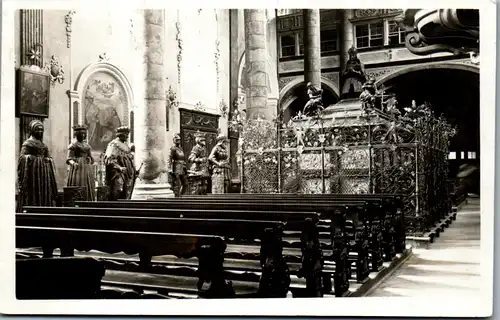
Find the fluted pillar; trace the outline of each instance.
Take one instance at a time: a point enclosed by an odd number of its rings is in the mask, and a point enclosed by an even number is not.
[[[173,197],[173,193],[168,183],[167,166],[167,157],[171,144],[166,138],[166,107],[165,84],[164,56],[165,30],[163,10],[144,10],[145,23],[144,28],[144,59],[145,91],[143,105],[138,106],[135,118],[136,166],[143,165],[139,178],[136,183],[132,199],[148,199]]]
[[[320,13],[319,9],[303,9],[304,25],[304,69],[305,81],[310,82],[317,88],[321,88],[321,66],[320,33]]]
[[[267,107],[268,92],[267,85],[267,74],[266,65],[267,61],[266,46],[266,14],[265,9],[244,9],[245,33],[247,81],[248,86],[247,91],[247,118],[255,118],[259,116],[265,118],[269,118],[272,113]]]

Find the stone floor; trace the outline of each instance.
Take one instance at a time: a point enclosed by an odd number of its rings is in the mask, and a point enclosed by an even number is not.
[[[480,294],[480,224],[479,197],[468,198],[468,203],[458,212],[456,220],[436,240],[429,249],[413,249],[413,254],[404,265],[397,270],[367,296],[373,297],[409,297],[428,298],[432,296],[454,295],[467,296]]]

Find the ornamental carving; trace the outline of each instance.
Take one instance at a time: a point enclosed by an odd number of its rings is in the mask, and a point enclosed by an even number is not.
[[[225,118],[228,116],[228,106],[225,100],[223,98],[219,104],[219,110],[221,114],[222,117]]]
[[[216,91],[219,92],[219,81],[220,77],[219,76],[220,70],[219,66],[220,52],[220,47],[219,49],[220,41],[218,40],[215,41],[215,46],[216,48],[214,56],[215,58],[216,78]]]
[[[42,57],[42,53],[43,45],[38,43],[37,43],[29,50],[30,51],[26,53],[26,55],[29,60],[31,65],[38,65],[38,63],[41,63]]]
[[[281,91],[288,83],[292,81],[295,77],[289,77],[283,78],[284,77],[280,78],[278,82],[279,86],[279,90]]]
[[[338,87],[339,83],[339,77],[338,73],[325,73],[327,74],[322,74],[322,78],[323,77],[331,81],[337,85]]]
[[[44,71],[50,74],[51,79],[50,79],[52,86],[55,86],[56,81],[57,82],[61,84],[64,83],[65,78],[64,75],[64,71],[58,57],[56,55],[52,55],[50,63],[48,64],[44,67]]]
[[[398,69],[392,68],[386,68],[382,69],[372,70],[367,70],[366,73],[368,77],[368,78],[377,79],[378,79],[386,75],[396,71]]]
[[[200,114],[183,113],[183,115],[181,125],[184,126],[190,126],[203,127],[212,128],[217,127],[216,118],[216,117]]]
[[[203,103],[201,102],[197,102],[194,107],[194,110],[199,111],[204,111],[205,109],[205,107]]]
[[[397,15],[403,13],[403,9],[356,9],[358,10],[354,10],[354,17],[359,19],[366,18],[391,15]]]
[[[110,60],[110,58],[107,54],[106,52],[103,53],[98,56],[98,61],[101,62],[106,62]]]
[[[181,38],[181,24],[180,22],[176,22],[176,31],[177,29],[176,38],[178,48],[177,59],[178,82],[180,85],[181,79],[181,67],[183,47],[183,42]]]
[[[166,95],[166,96],[169,102],[170,102],[170,106],[174,107],[178,107],[179,103],[177,99],[176,93],[170,84],[167,92]]]
[[[72,24],[72,17],[75,13],[77,11],[71,10],[65,16],[66,30],[67,44],[67,48],[71,48],[71,42]]]

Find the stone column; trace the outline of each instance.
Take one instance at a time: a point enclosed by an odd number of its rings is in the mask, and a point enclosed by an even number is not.
[[[344,72],[346,63],[349,58],[348,51],[354,44],[353,24],[349,21],[352,17],[353,12],[349,9],[338,9],[340,10],[338,26],[339,33],[339,40],[340,62],[340,73]],[[342,77],[340,77],[340,87],[342,87]]]
[[[136,166],[143,165],[139,178],[136,183],[132,199],[142,199],[165,198],[173,197],[173,193],[168,183],[167,164],[167,157],[171,144],[166,138],[166,107],[164,57],[165,30],[163,10],[144,10],[144,61],[145,91],[143,105],[138,106],[135,116]]]
[[[319,9],[303,9],[304,25],[304,69],[305,83],[310,82],[317,88],[321,88],[321,64],[320,41],[320,13]]]
[[[266,13],[264,9],[244,9],[246,57],[246,72],[248,88],[247,88],[247,117],[251,119],[260,116],[266,118],[270,118],[270,113],[267,107],[268,90],[267,85],[267,73],[266,66],[267,62],[266,43]]]

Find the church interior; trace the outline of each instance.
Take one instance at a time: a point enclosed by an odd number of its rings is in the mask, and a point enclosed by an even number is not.
[[[478,246],[479,234],[480,155],[479,94],[479,12],[472,9],[215,9],[140,10],[121,7],[95,9],[89,6],[71,10],[17,10],[15,14],[16,128],[16,158],[18,162],[16,186],[16,286],[18,299],[120,299],[343,297],[390,295],[390,283],[435,247],[440,248],[439,242],[465,228],[473,234],[469,240]],[[395,273],[377,290],[378,282],[394,269]]]

